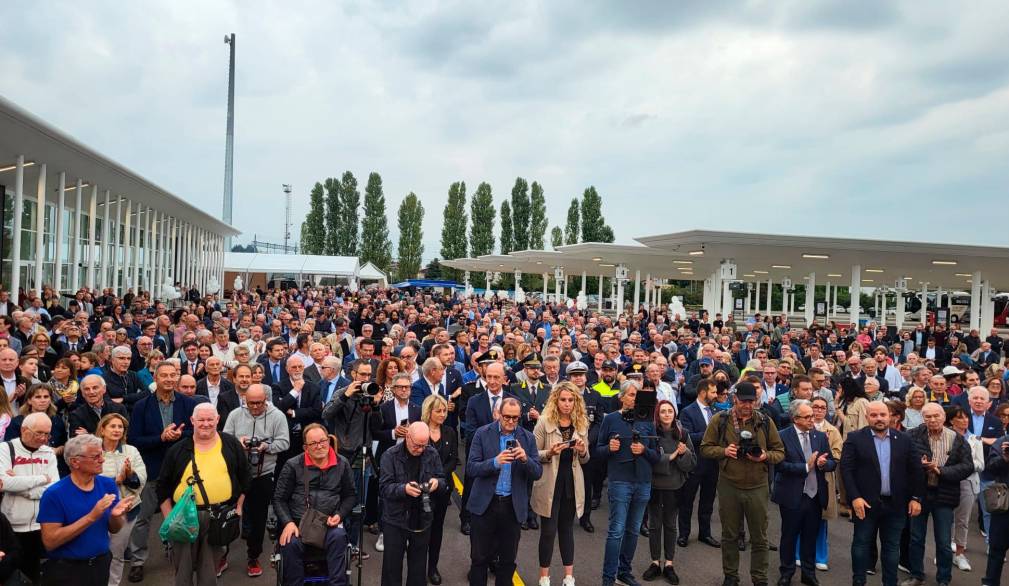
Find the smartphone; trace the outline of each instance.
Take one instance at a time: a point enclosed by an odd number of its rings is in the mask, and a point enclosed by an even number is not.
[[[566,442],[565,442],[569,447],[573,447],[576,445],[577,441],[576,439],[571,439]]]
[[[506,448],[507,450],[511,450],[517,447],[517,441],[513,439],[509,439],[511,440],[506,440]]]
[[[399,423],[400,426],[405,426],[409,424],[408,419],[401,419]]]

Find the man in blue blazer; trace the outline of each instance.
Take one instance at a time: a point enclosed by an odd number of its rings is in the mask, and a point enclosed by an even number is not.
[[[162,361],[154,372],[156,391],[147,395],[134,405],[128,431],[128,443],[138,449],[147,469],[149,479],[141,495],[140,510],[133,530],[129,547],[131,554],[131,566],[129,573],[130,581],[139,582],[143,577],[143,567],[148,555],[147,540],[149,533],[149,523],[152,516],[158,509],[158,500],[156,494],[158,475],[168,449],[184,437],[193,435],[189,424],[196,402],[175,390],[179,380],[179,372],[169,361]],[[161,414],[161,404],[170,405],[172,411],[171,424],[164,426]]]
[[[841,473],[848,499],[852,506],[854,528],[851,549],[853,586],[866,585],[866,572],[869,568],[870,549],[879,533],[882,585],[896,585],[901,535],[909,514],[912,518],[920,514],[925,488],[924,476],[921,460],[908,435],[890,428],[889,409],[882,401],[869,402],[865,410],[870,425],[847,434],[842,450]]]
[[[517,399],[509,397],[502,401],[499,420],[478,429],[471,442],[467,461],[466,474],[473,477],[472,495],[467,504],[473,528],[471,536],[471,566],[469,574],[469,586],[486,586],[489,564],[497,556],[498,560],[495,571],[495,586],[511,586],[516,566],[516,559],[521,532],[520,525],[528,517],[530,484],[543,474],[533,434],[518,425],[522,408]]]
[[[831,453],[826,434],[815,429],[811,404],[806,399],[795,399],[790,404],[789,409],[792,424],[781,431],[780,436],[785,449],[785,459],[776,466],[772,500],[779,505],[781,521],[781,539],[779,547],[780,563],[779,586],[789,585],[795,572],[795,555],[796,537],[800,539],[801,583],[808,586],[819,586],[815,573],[815,549],[822,518],[822,512],[827,506],[829,497],[825,473],[834,470],[838,466]]]
[[[720,541],[711,535],[711,524],[719,472],[717,461],[706,458],[700,458],[681,490],[679,501],[677,544],[681,547],[687,547],[691,530],[691,521],[695,497],[700,493],[697,509],[698,527],[698,541],[715,548],[720,548]],[[706,379],[697,384],[697,397],[694,402],[683,408],[679,417],[682,427],[689,435],[694,446],[699,446],[711,417],[719,410],[713,405],[717,400],[717,388],[714,379]]]
[[[981,440],[986,461],[991,446],[1005,434],[1005,429],[1000,419],[991,413],[991,400],[989,391],[984,386],[974,386],[954,399],[954,404],[963,396],[967,396],[967,412],[969,421],[968,432]],[[984,532],[988,534],[990,515],[983,496],[984,490],[995,481],[995,476],[986,469],[980,472],[980,491],[978,500]]]

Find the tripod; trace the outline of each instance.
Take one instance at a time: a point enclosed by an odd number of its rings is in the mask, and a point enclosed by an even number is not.
[[[367,510],[367,497],[369,481],[368,476],[369,467],[377,476],[377,471],[375,467],[374,454],[371,447],[370,420],[375,403],[370,395],[365,394],[370,401],[359,402],[356,408],[360,408],[364,416],[364,422],[362,434],[362,444],[360,449],[361,465],[361,490],[358,496],[358,501],[354,508],[353,515],[357,517],[357,545],[359,553],[356,560],[357,578],[357,585],[361,586],[363,577],[363,559],[364,521]],[[347,569],[348,581],[351,577],[352,570],[349,563]],[[348,548],[350,547],[348,539]]]

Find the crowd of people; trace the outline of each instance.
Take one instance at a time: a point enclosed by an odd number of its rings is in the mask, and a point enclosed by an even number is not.
[[[837,323],[792,326],[786,316],[710,316],[703,310],[672,314],[667,305],[611,316],[532,298],[525,302],[433,292],[307,286],[303,289],[238,291],[229,300],[189,290],[171,306],[132,290],[120,298],[111,291],[0,295],[0,434],[0,583],[108,585],[144,581],[151,534],[189,498],[196,504],[195,526],[188,537],[162,537],[179,585],[216,584],[244,542],[243,568],[249,577],[261,576],[269,557],[285,585],[300,585],[312,572],[344,585],[351,562],[366,568],[373,553],[381,553],[381,584],[442,584],[439,561],[450,508],[458,501],[458,529],[470,538],[469,584],[511,584],[523,532],[538,531],[539,586],[549,586],[555,541],[563,567],[562,586],[575,585],[576,530],[596,532],[591,513],[608,503],[601,576],[578,578],[583,583],[638,585],[638,579],[680,584],[675,551],[694,542],[719,550],[725,586],[740,584],[740,552],[748,549],[753,584],[819,584],[817,573],[831,569],[827,523],[842,516],[851,521],[850,572],[856,586],[877,572],[885,586],[923,586],[929,519],[935,544],[934,581],[949,585],[954,570],[970,572],[967,546],[987,549],[982,585],[999,585],[1009,540],[1009,455],[1006,342],[994,329],[986,338],[953,324],[907,329]],[[638,536],[648,537],[648,565],[634,567]],[[768,541],[768,523],[780,520],[780,542]],[[717,503],[721,529],[715,536],[711,521]],[[777,572],[769,571],[771,551],[778,552]]]

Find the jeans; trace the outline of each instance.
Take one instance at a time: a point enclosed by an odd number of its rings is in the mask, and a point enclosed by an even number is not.
[[[992,536],[988,553],[985,576],[982,581],[983,586],[998,586],[1001,582],[1005,556],[1009,545],[1009,513],[993,513],[990,518],[989,535]]]
[[[153,516],[160,513],[159,504],[156,493],[157,487],[157,479],[152,480],[148,479],[141,494],[141,502],[138,515],[131,531],[130,543],[128,549],[130,553],[130,566],[143,566],[148,556],[148,541],[150,521]]]
[[[978,505],[982,520],[982,526],[986,535],[985,536],[985,540],[986,544],[989,543],[988,535],[990,535],[990,522],[991,514],[987,509],[984,498],[984,490],[996,481],[992,480],[988,480],[980,479],[980,491],[978,495]]]
[[[617,575],[630,572],[637,542],[638,532],[651,495],[651,484],[611,480],[608,488],[609,512],[609,521],[602,574],[605,581],[614,581]]]
[[[909,550],[909,568],[911,576],[923,580],[925,576],[924,569],[925,540],[927,535],[929,514],[932,518],[937,564],[936,580],[940,583],[947,583],[951,582],[952,566],[952,553],[949,546],[952,537],[953,515],[953,508],[923,503],[921,513],[916,517],[911,518],[911,538]]]
[[[883,586],[897,586],[897,570],[901,534],[906,521],[906,512],[903,506],[896,507],[888,498],[866,510],[864,519],[858,519],[853,512],[854,528],[851,547],[852,569],[852,585],[866,585],[866,571],[869,567],[870,551],[871,545],[875,543],[877,530],[881,541],[881,582]],[[947,538],[946,550],[949,551]]]
[[[829,549],[827,527],[827,519],[821,519],[816,545],[815,564],[829,564]],[[801,536],[796,538],[796,550],[795,560],[800,561],[800,540]]]
[[[333,586],[346,585],[348,581],[346,573],[346,553],[347,535],[343,528],[338,526],[329,528],[326,534],[325,543],[326,558],[327,562],[328,584]],[[281,578],[283,586],[303,586],[305,579],[304,557],[305,547],[298,537],[292,537],[286,546],[281,547],[283,574]]]

